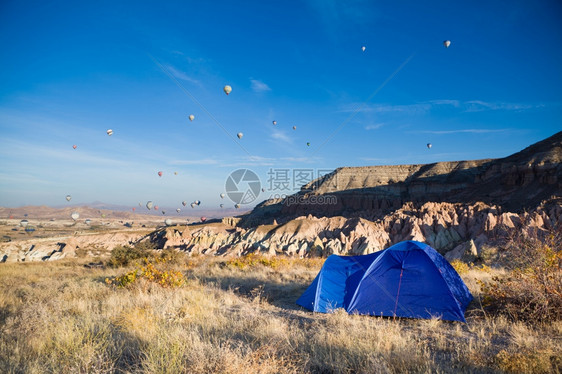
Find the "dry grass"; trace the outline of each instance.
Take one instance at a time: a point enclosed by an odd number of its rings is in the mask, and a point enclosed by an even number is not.
[[[121,275],[132,268],[85,269],[78,260],[54,263],[4,264],[0,267],[0,373],[42,373],[46,372],[202,373],[216,372],[227,373],[392,373],[415,372],[427,373],[464,372],[556,372],[561,370],[561,322],[532,325],[483,314],[477,307],[469,313],[468,324],[442,322],[438,320],[399,320],[347,315],[344,311],[328,315],[311,313],[300,308],[294,303],[320,269],[321,260],[280,259],[270,263],[264,259],[220,260],[199,256],[177,266],[186,274],[187,283],[181,288],[162,288],[155,284],[118,288],[107,286],[103,279]],[[479,295],[477,279],[489,279],[499,271],[472,268],[463,275],[474,294]]]

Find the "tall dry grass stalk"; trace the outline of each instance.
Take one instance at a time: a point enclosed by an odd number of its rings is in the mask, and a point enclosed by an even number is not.
[[[242,267],[234,261],[211,259],[202,256],[176,268],[185,272],[187,283],[181,288],[163,288],[156,285],[133,285],[128,288],[109,287],[104,278],[119,276],[131,268],[109,269],[86,269],[77,261],[36,264],[5,264],[0,267],[0,373],[42,373],[46,372],[93,373],[298,373],[306,372],[321,373],[441,373],[505,371],[510,372],[555,372],[561,368],[558,357],[562,356],[559,339],[562,327],[559,323],[530,325],[480,313],[469,313],[468,324],[451,323],[435,320],[399,320],[349,315],[342,311],[329,315],[311,313],[296,306],[295,301],[310,283],[320,268],[322,261],[288,260],[277,263],[259,262]],[[471,290],[478,295],[476,279],[491,276],[474,269],[463,275]]]

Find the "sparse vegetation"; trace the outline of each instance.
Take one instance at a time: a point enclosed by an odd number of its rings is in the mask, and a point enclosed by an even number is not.
[[[111,252],[111,256],[108,261],[108,265],[115,268],[122,267],[132,264],[136,260],[137,260],[154,256],[149,251],[143,248],[132,247],[119,245],[114,248]]]
[[[518,235],[511,239],[500,251],[503,264],[509,271],[503,276],[494,276],[489,282],[479,281],[483,295],[483,305],[489,311],[495,314],[503,314],[514,320],[522,320],[530,322],[543,321],[562,321],[562,235],[552,233],[546,238],[533,237]]]
[[[290,267],[297,264],[301,266],[319,268],[321,266],[325,259],[306,259],[294,258],[283,256],[265,256],[254,253],[250,253],[240,257],[234,257],[220,264],[228,267],[232,267],[240,269],[249,269],[257,267],[265,267],[275,269]]]
[[[459,372],[560,372],[562,351],[558,340],[562,330],[561,321],[536,323],[532,325],[489,313],[478,313],[479,306],[475,304],[466,324],[442,322],[438,320],[398,320],[349,315],[341,311],[331,315],[309,313],[295,305],[295,301],[314,278],[322,263],[320,259],[264,258],[256,256],[228,260],[206,257],[188,258],[182,254],[156,251],[145,260],[134,260],[124,268],[83,268],[81,260],[47,263],[3,264],[0,268],[0,372],[13,373],[65,372],[190,373],[252,373]],[[148,279],[137,280],[126,287],[108,287],[104,278],[116,279],[142,266],[156,279],[161,279],[148,264],[159,271],[180,271],[186,282],[183,287],[163,287]],[[463,276],[475,296],[480,293],[476,280],[489,279],[503,273],[495,269],[472,266]],[[177,255],[177,260],[166,260]]]
[[[135,284],[142,283],[145,289],[150,282],[166,288],[182,287],[185,282],[185,277],[180,271],[174,270],[168,265],[168,261],[163,258],[156,258],[150,261],[148,258],[144,258],[141,264],[136,265],[135,269],[129,271],[123,275],[111,278],[106,278],[105,282],[109,285],[120,287],[129,287]]]

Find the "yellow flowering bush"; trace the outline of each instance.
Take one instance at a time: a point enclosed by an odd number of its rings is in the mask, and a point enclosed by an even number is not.
[[[127,287],[141,280],[152,283],[155,283],[165,288],[171,288],[180,287],[185,284],[185,276],[180,271],[169,269],[162,269],[162,265],[167,262],[163,259],[155,258],[151,260],[145,258],[141,263],[137,265],[135,269],[128,272],[121,276],[110,278],[106,278],[105,282],[109,285],[120,287]]]

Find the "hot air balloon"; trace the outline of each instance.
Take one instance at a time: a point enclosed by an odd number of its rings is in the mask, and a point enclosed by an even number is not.
[[[142,207],[142,203],[140,201],[138,204],[139,207]]]
[[[192,202],[190,206],[193,208],[198,205],[194,202],[193,203]]]
[[[240,204],[235,204],[235,208],[238,209],[240,208]]]
[[[192,113],[190,116],[189,114],[189,120],[192,121],[193,121],[195,117]]]
[[[20,226],[24,227],[25,228],[28,224],[28,220],[24,220],[26,219],[20,221]]]
[[[443,45],[447,48],[450,46],[451,42],[450,40],[445,40],[443,43]]]
[[[197,200],[194,202],[198,205],[202,204],[201,203],[201,201]]]
[[[307,142],[306,145],[309,146],[310,146],[310,142]]]
[[[292,130],[296,130],[296,126],[291,127],[294,129]]]
[[[237,136],[240,140],[243,136],[243,133],[241,132],[240,131],[237,135]]]
[[[182,201],[182,205],[185,207],[187,204],[187,202],[186,201]]]
[[[222,193],[220,195],[221,199],[224,199],[225,195],[226,194]]]
[[[181,211],[180,207],[179,209],[178,207],[176,210],[177,213],[180,213]]]
[[[67,201],[70,201],[72,197],[70,196],[72,195],[67,195],[66,198]]]
[[[136,209],[134,206],[132,209],[133,213]]]
[[[178,174],[177,170],[175,173],[174,171],[174,175],[177,175]]]
[[[432,145],[431,143],[427,143],[427,148],[430,149],[431,149]]]
[[[203,217],[200,218],[201,222],[204,222],[208,219],[207,218],[203,216]]]
[[[163,210],[161,211],[164,216],[166,212]]]
[[[77,145],[73,145],[73,149],[76,149],[77,147]]]
[[[152,201],[148,201],[146,204],[146,208],[149,210],[151,210],[153,206],[153,202]]]
[[[227,96],[228,95],[231,93],[232,89],[233,88],[229,85],[225,85],[223,89]]]
[[[277,121],[274,120],[272,121],[273,125],[277,125]]]
[[[223,208],[224,206],[224,204],[220,204],[220,208]]]
[[[365,46],[361,46],[363,47],[361,48],[363,52],[367,49],[366,48]]]
[[[77,212],[72,212],[71,217],[75,222],[79,217],[79,213]]]
[[[157,209],[158,211],[158,207],[156,204],[154,207],[155,212]]]
[[[89,225],[91,224],[91,220],[90,219],[86,219],[85,222],[88,226]]]
[[[166,226],[170,226],[172,225],[172,221],[171,219],[167,219],[164,221]]]
[[[36,230],[35,227],[31,226],[26,226],[25,229],[26,232],[30,233],[35,231]]]
[[[113,134],[113,130],[111,129],[109,129],[106,131],[107,135],[111,136]]]
[[[264,192],[265,192],[265,188],[262,188],[261,191]]]
[[[162,171],[159,171],[158,174],[159,177],[162,177],[163,174]]]

